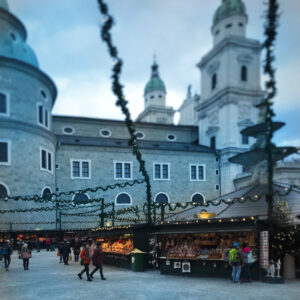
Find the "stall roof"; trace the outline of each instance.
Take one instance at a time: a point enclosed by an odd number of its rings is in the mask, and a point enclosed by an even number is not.
[[[195,215],[199,214],[204,209],[211,213],[215,213],[217,218],[251,217],[252,216],[266,217],[268,206],[264,195],[257,201],[252,201],[248,200],[243,203],[236,202],[232,204],[226,204],[222,202],[220,205],[216,206],[211,205],[207,207],[201,206],[194,207],[175,214],[169,217],[165,218],[165,221],[193,220]],[[245,187],[223,196],[213,199],[214,202],[223,199],[234,199],[232,198],[250,197],[254,200],[256,195],[262,195],[267,193],[267,185],[254,185],[249,187]],[[275,195],[274,199],[274,203],[279,200],[287,200],[291,214],[295,221],[295,223],[300,223],[300,220],[296,216],[300,215],[300,189],[293,189],[288,195],[284,196]],[[286,194],[286,185],[276,183],[273,189],[281,194]]]

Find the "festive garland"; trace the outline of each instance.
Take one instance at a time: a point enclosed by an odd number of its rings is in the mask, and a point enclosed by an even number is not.
[[[145,182],[145,180],[143,179],[138,179],[131,181],[122,183],[118,183],[111,185],[104,186],[100,186],[93,188],[87,188],[73,191],[73,190],[66,192],[51,193],[47,194],[44,196],[37,195],[37,194],[29,196],[18,196],[0,195],[0,200],[9,201],[7,200],[24,201],[34,201],[39,203],[48,202],[56,203],[58,200],[56,199],[51,199],[54,197],[59,197],[63,195],[74,195],[83,193],[90,192],[94,193],[100,190],[104,192],[108,190],[114,189],[117,188],[123,188],[127,186],[131,187],[136,184],[141,184]],[[73,200],[59,200],[61,202],[69,203],[73,202]],[[101,198],[98,200],[90,199],[86,201],[88,203],[93,201],[97,201],[100,202]]]
[[[152,222],[150,206],[151,206],[151,189],[150,178],[148,173],[145,167],[145,162],[139,149],[135,132],[136,132],[134,123],[131,118],[130,112],[127,106],[128,102],[125,98],[123,91],[123,87],[120,81],[120,75],[122,70],[122,66],[123,62],[119,57],[117,48],[113,45],[110,31],[114,23],[113,17],[108,13],[108,8],[106,4],[102,0],[98,0],[100,11],[103,16],[104,21],[102,25],[101,31],[101,35],[102,39],[107,45],[109,53],[114,63],[112,70],[112,90],[117,98],[116,105],[120,107],[122,111],[125,116],[125,123],[127,127],[130,137],[128,144],[130,146],[132,146],[132,150],[133,154],[136,158],[140,166],[139,170],[142,174],[146,183],[146,192],[148,208],[147,209],[147,215],[148,223]]]

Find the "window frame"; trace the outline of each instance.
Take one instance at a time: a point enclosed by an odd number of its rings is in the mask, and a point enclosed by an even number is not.
[[[193,204],[194,202],[193,202],[193,198],[196,194],[200,194],[203,198],[203,203],[206,203],[206,200],[204,196],[201,192],[196,192],[192,194],[191,197],[191,201]],[[195,203],[199,203],[200,202],[196,202]]]
[[[114,180],[132,180],[133,178],[133,162],[131,161],[113,161],[114,169]],[[122,164],[122,177],[116,177],[116,164],[118,164],[118,163]],[[130,176],[129,178],[125,177],[125,164],[130,164]]]
[[[170,181],[171,175],[170,163],[160,162],[153,162],[153,180],[158,181]],[[168,178],[162,178],[163,170],[163,165],[167,165],[168,167]],[[156,178],[155,175],[155,165],[160,165],[160,170],[161,178]]]
[[[206,181],[206,164],[190,163],[189,162],[189,167],[190,181],[204,181],[202,182]],[[196,168],[196,179],[192,179],[192,166],[195,166]],[[202,167],[203,167],[203,179],[199,179],[199,166]]]
[[[248,67],[246,65],[242,65],[240,71],[241,69],[240,78],[241,81],[246,83],[248,80]]]
[[[217,73],[214,73],[211,78],[211,89],[212,91],[216,90],[217,86],[217,82],[218,78],[217,77]]]
[[[0,160],[0,165],[4,165],[9,166],[11,165],[11,140],[5,139],[0,139],[1,144],[2,143],[6,143],[7,145],[7,162],[1,162]]]
[[[92,203],[88,203],[84,204],[86,203],[77,204],[74,202],[74,198],[75,198],[77,194],[80,194],[78,193],[74,194],[72,197],[73,205],[80,206],[84,207],[91,206]],[[91,199],[88,193],[84,192],[86,193],[81,193],[87,196],[87,197],[89,201]]]
[[[247,136],[243,134],[241,134],[241,144],[244,146],[249,146],[250,142],[250,140],[249,136]],[[244,138],[248,139],[247,140],[247,143],[244,143]]]
[[[99,130],[99,135],[102,137],[107,138],[111,137],[112,133],[113,132],[109,129],[107,128],[103,128]],[[101,132],[106,131],[110,133],[107,135],[103,135],[103,133]]]
[[[87,179],[87,180],[91,179],[91,171],[92,173],[91,166],[91,160],[85,159],[79,159],[71,158],[70,160],[70,164],[71,178],[72,180],[77,179]],[[89,172],[88,177],[83,177],[82,174],[82,164],[83,162],[87,162],[89,167]],[[73,162],[79,162],[79,177],[75,176],[74,178],[73,173]]]
[[[8,197],[10,194],[10,189],[9,188],[4,182],[0,181],[0,185],[2,185],[6,188],[7,192]]]
[[[168,205],[170,202],[170,198],[168,194],[164,192],[158,192],[154,197],[154,202],[157,203],[158,203],[156,200],[156,199],[159,194],[163,194],[167,196],[168,201]]]
[[[132,197],[129,193],[125,192],[121,192],[117,194],[115,198],[115,206],[119,206],[121,205],[126,206],[124,205],[131,206],[133,205]],[[126,203],[117,203],[117,199],[119,195],[120,195],[122,194],[127,194],[129,196],[130,200],[130,204]]]
[[[1,116],[5,117],[9,117],[10,115],[10,94],[4,91],[0,90],[0,94],[3,94],[5,96],[6,104],[6,111],[5,113],[1,112],[0,113],[0,118]]]
[[[45,171],[49,173],[54,174],[54,165],[55,167],[54,161],[54,157],[53,152],[49,150],[42,146],[39,147],[40,153],[40,169],[41,171]],[[46,153],[46,168],[43,168],[42,165],[42,151],[45,151]],[[49,170],[49,153],[51,156],[51,170]]]
[[[48,109],[45,105],[40,102],[38,102],[36,106],[37,106],[37,124],[42,127],[48,130],[50,130],[50,114]],[[42,118],[42,122],[40,122],[40,107],[42,107],[42,114],[41,112]],[[45,124],[47,123],[47,125]],[[47,119],[47,122],[46,121]]]

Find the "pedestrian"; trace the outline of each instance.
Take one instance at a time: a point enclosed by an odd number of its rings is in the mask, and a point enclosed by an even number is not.
[[[61,241],[58,246],[58,250],[60,259],[60,263],[62,263],[63,259],[63,249],[64,243],[65,242]]]
[[[232,268],[232,278],[234,283],[240,283],[240,276],[242,264],[242,255],[239,249],[239,245],[236,241],[233,245],[232,249],[229,252],[229,263],[231,264]]]
[[[4,245],[2,247],[2,255],[4,259],[4,265],[7,272],[9,270],[9,266],[11,261],[11,256],[12,252],[11,249],[10,241],[5,241]]]
[[[36,248],[37,252],[40,252],[40,240],[38,236],[36,238],[36,242],[35,240],[36,244]]]
[[[50,250],[51,240],[49,237],[47,237],[46,242],[46,248],[48,252]]]
[[[247,243],[243,243],[242,248],[242,252],[243,260],[244,264],[242,270],[242,282],[252,282],[250,269],[251,265],[254,261],[253,253],[250,248],[249,248]]]
[[[103,274],[103,267],[102,267],[104,260],[104,255],[102,249],[102,245],[99,243],[97,243],[95,248],[94,253],[92,257],[92,261],[95,267],[93,271],[91,272],[90,277],[93,278],[93,274],[99,269],[100,269],[100,275],[102,280],[106,280],[106,279]]]
[[[74,242],[73,250],[74,256],[74,261],[77,262],[78,262],[79,258],[80,250],[80,246],[81,246],[80,242],[78,238],[76,238]]]
[[[94,251],[96,248],[96,244],[95,240],[93,240],[89,250],[89,254],[91,258],[92,257],[94,253]]]
[[[92,280],[89,274],[89,265],[91,260],[89,254],[89,244],[87,241],[86,243],[82,250],[81,251],[80,255],[81,261],[81,265],[84,265],[84,269],[79,273],[77,274],[80,279],[82,279],[82,274],[86,271],[87,281],[92,281]]]
[[[29,260],[31,257],[31,253],[28,248],[28,245],[25,243],[24,243],[21,249],[21,257],[23,260],[23,264],[24,270],[29,270]]]
[[[65,265],[69,265],[68,261],[69,259],[69,255],[71,252],[71,251],[70,247],[69,242],[65,241],[62,249],[63,255],[63,260]]]

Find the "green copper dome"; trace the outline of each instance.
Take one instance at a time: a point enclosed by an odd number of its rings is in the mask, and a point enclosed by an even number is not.
[[[154,61],[152,68],[151,78],[146,85],[144,91],[144,95],[146,95],[148,93],[155,91],[162,91],[166,93],[166,90],[164,82],[160,79],[158,71],[158,66],[156,62]]]
[[[223,19],[234,15],[238,15],[243,14],[241,15],[246,15],[246,7],[242,0],[223,0],[223,2],[219,8],[217,10],[214,15],[213,20],[213,25],[216,25],[219,21]]]

